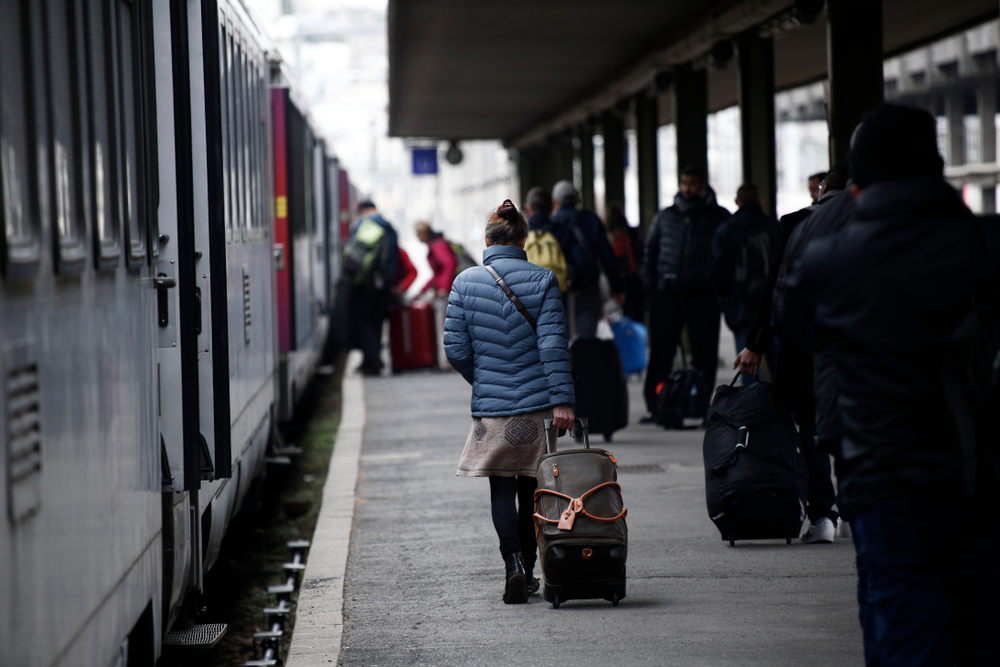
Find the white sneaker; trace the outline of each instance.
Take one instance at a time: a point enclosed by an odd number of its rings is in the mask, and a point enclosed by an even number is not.
[[[834,540],[836,528],[833,522],[828,517],[824,517],[816,521],[811,523],[807,531],[800,538],[802,542],[807,544],[820,543],[832,543]]]
[[[842,518],[838,518],[836,533],[836,537],[851,539],[852,535],[850,524]]]

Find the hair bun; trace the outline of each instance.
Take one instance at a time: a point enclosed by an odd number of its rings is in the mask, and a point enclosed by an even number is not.
[[[496,214],[499,217],[506,220],[515,220],[519,218],[520,214],[515,206],[510,199],[506,199],[497,209]]]

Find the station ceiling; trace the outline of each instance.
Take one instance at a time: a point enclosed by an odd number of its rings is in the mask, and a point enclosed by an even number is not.
[[[764,22],[777,26],[795,2],[787,0],[496,0],[491,2],[460,0],[389,0],[390,136],[450,139],[504,139],[514,145],[529,144],[612,106],[616,101],[649,87],[656,72],[685,61],[703,62],[712,43]],[[885,55],[895,55],[1000,14],[997,0],[883,0]],[[778,90],[822,79],[826,73],[826,35],[825,14],[813,24],[775,31],[775,82]],[[736,104],[736,64],[731,61],[724,71],[709,67],[709,104],[712,111]],[[661,123],[670,122],[670,105],[661,103]]]

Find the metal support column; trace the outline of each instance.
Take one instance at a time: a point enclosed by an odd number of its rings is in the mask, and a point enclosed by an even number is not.
[[[636,98],[637,158],[639,189],[639,223],[644,229],[648,227],[659,208],[657,135],[658,123],[658,106],[656,97],[642,92]]]
[[[578,127],[577,134],[580,144],[581,180],[579,187],[582,207],[588,210],[595,211],[594,176],[594,164],[593,133],[592,128],[589,124],[585,123]]]
[[[883,23],[882,0],[827,0],[827,53],[829,92],[830,165],[847,164],[851,134],[865,114],[883,101]]]
[[[753,183],[759,188],[764,212],[776,217],[776,196],[777,192],[776,171],[774,90],[774,54],[772,37],[762,38],[755,27],[738,36],[739,62],[738,96],[741,122],[743,181]]]
[[[526,200],[527,192],[533,187],[542,185],[545,179],[543,154],[544,148],[539,145],[523,148],[520,152],[519,175],[521,186],[521,193],[522,205],[525,198]]]
[[[947,121],[948,133],[946,164],[951,165],[966,165],[967,159],[965,148],[965,129],[964,124],[965,96],[963,90],[955,90],[947,93],[944,98],[944,108]]]
[[[547,189],[551,189],[555,182],[554,155],[554,147],[551,141],[544,141],[539,148],[539,181],[537,184]]]
[[[980,127],[980,161],[987,164],[997,162],[996,142],[997,142],[995,118],[997,110],[997,85],[995,77],[981,81],[978,90],[977,110]],[[982,190],[982,213],[991,214],[996,212],[996,185],[983,185]]]
[[[705,69],[694,70],[689,63],[676,66],[674,72],[673,98],[676,135],[678,172],[688,165],[693,164],[701,166],[707,170],[708,166],[707,118],[708,114],[707,74]]]
[[[553,179],[552,185],[561,180],[573,181],[573,167],[574,153],[572,139],[572,134],[566,132],[553,137],[552,142],[553,171],[552,175]]]
[[[518,174],[520,207],[526,200],[528,192],[533,185],[531,158],[530,149],[525,148],[518,151]]]
[[[602,113],[602,130],[604,145],[605,209],[614,203],[624,207],[625,199],[625,160],[624,123],[622,118],[613,110],[608,110]]]

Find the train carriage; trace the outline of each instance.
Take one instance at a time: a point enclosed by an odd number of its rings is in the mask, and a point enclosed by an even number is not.
[[[0,227],[0,364],[3,376],[0,426],[5,450],[0,478],[0,591],[0,640],[5,645],[4,663],[24,666],[95,663],[105,665],[145,653],[149,665],[161,622],[161,479],[157,400],[157,347],[160,336],[156,309],[157,215],[155,116],[151,3],[72,0],[63,2],[4,2],[0,34],[0,167],[3,223]]]
[[[273,122],[273,49],[242,3],[225,0],[6,0],[0,31],[0,367],[3,376],[0,424],[4,447],[0,491],[4,520],[0,533],[0,634],[12,665],[153,665],[186,600],[195,604],[229,523],[263,465],[277,422],[288,418],[312,374],[323,345],[344,227],[341,217],[349,188],[297,97],[281,123]],[[287,345],[280,342],[282,294],[296,313]],[[284,159],[287,201],[275,197],[278,158]],[[288,142],[280,156],[275,143],[281,127]],[[288,234],[287,256],[278,253],[281,233]]]
[[[323,252],[316,252],[321,248],[325,224],[322,203],[325,181],[322,177],[322,153],[301,95],[290,81],[280,62],[273,64],[271,96],[273,127],[275,214],[275,255],[279,258],[276,273],[280,400],[279,419],[287,420],[304,391],[320,359],[328,327],[328,293],[313,277],[325,274]]]

